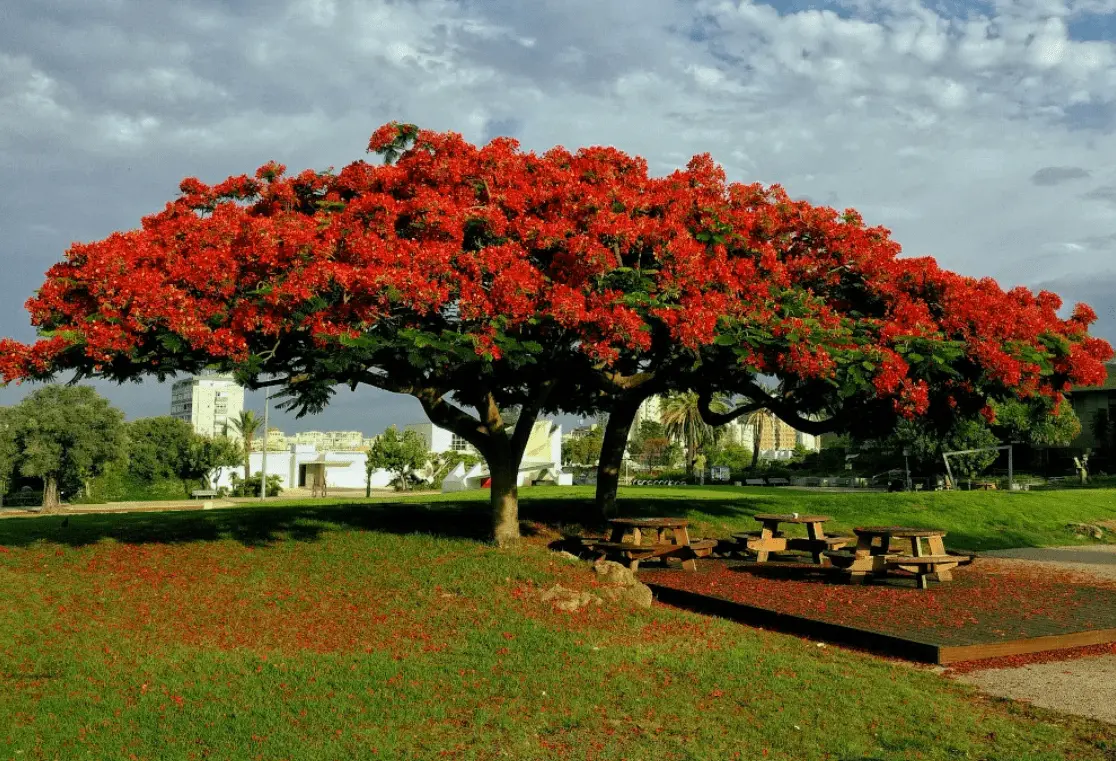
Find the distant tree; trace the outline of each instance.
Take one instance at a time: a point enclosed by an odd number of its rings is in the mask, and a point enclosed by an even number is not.
[[[700,408],[698,394],[694,392],[683,392],[669,395],[663,400],[662,411],[662,423],[668,436],[680,440],[685,448],[687,473],[692,473],[697,455],[702,448],[717,441],[719,430],[705,421]],[[728,404],[718,398],[709,405],[713,412],[721,413],[728,409]]]
[[[370,483],[371,473],[378,468],[393,473],[403,489],[409,489],[412,474],[426,465],[429,455],[425,438],[416,431],[408,430],[401,433],[392,425],[376,440],[368,451],[366,462],[366,493],[370,492]]]
[[[943,452],[960,451],[1000,446],[1000,440],[981,419],[969,418],[959,420],[945,433],[927,427],[914,420],[900,422],[890,443],[894,450],[909,449],[912,463],[919,471],[936,473],[944,470]],[[994,464],[999,454],[995,450],[950,457],[950,468],[961,477],[972,478]]]
[[[2,504],[3,495],[7,492],[11,478],[17,463],[17,451],[10,424],[11,408],[0,408],[0,504]]]
[[[432,488],[440,488],[445,478],[458,464],[462,464],[468,469],[481,462],[482,458],[475,454],[468,452],[462,452],[454,450],[449,450],[432,456],[429,463]],[[370,496],[370,487],[366,492],[366,496]]]
[[[128,472],[137,479],[150,482],[178,478],[184,461],[188,458],[191,445],[197,435],[190,423],[168,416],[139,419],[127,424]]]
[[[587,431],[577,432],[563,443],[562,452],[563,461],[565,464],[585,466],[596,466],[600,456],[603,439],[603,429],[595,428]]]
[[[194,434],[185,453],[176,470],[176,474],[182,481],[188,493],[190,483],[200,481],[210,488],[220,477],[221,470],[226,467],[233,467],[239,464],[242,458],[241,444],[224,436],[208,437]],[[280,492],[271,490],[271,480],[273,476],[269,476],[269,494],[276,495]]]
[[[106,468],[124,457],[126,437],[123,413],[114,408],[91,387],[50,385],[34,391],[6,414],[12,443],[19,460],[18,470],[21,475],[43,479],[43,512],[55,512],[61,508],[60,492],[61,484],[83,488],[88,480],[104,472]]]
[[[210,486],[212,474],[224,467],[235,466],[243,461],[241,446],[235,441],[223,436],[212,438],[197,434],[189,423],[167,416],[139,419],[127,425],[128,443],[128,471],[135,478],[150,482],[172,479],[181,481],[186,496],[200,482]]]
[[[243,444],[243,451],[245,479],[250,478],[250,455],[254,438],[264,423],[253,410],[245,410],[240,412],[238,416],[231,421],[230,425],[234,432],[241,436]],[[266,432],[265,434],[265,445],[266,443]]]
[[[727,467],[734,471],[747,469],[752,466],[753,451],[744,445],[735,443],[728,443],[719,449],[715,456],[710,458],[712,465]]]

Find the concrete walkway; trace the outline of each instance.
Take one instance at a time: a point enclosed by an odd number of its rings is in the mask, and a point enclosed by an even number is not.
[[[980,554],[984,556],[1012,561],[1017,561],[1062,570],[1093,575],[1108,581],[1116,581],[1116,545],[1086,545],[1077,546],[1046,548],[1027,548],[986,552]]]
[[[1033,664],[1015,668],[981,670],[958,675],[957,680],[970,684],[991,695],[1029,702],[1039,707],[1116,724],[1116,656],[1109,655],[1054,662]]]
[[[991,695],[1023,701],[1048,709],[1116,724],[1116,655],[1101,656],[1026,665],[1021,667],[980,670],[957,675],[957,680],[970,684]],[[1086,545],[1054,548],[1028,548],[980,553],[1008,565],[1021,564],[1025,566],[1049,568],[1092,576],[1107,582],[1116,582],[1116,545]]]

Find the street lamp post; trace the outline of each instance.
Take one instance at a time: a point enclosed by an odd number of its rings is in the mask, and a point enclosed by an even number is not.
[[[265,389],[265,405],[264,410],[262,459],[261,460],[261,478],[260,497],[261,501],[266,499],[267,495],[267,464],[268,442],[269,420],[269,402],[271,397],[271,393]]]

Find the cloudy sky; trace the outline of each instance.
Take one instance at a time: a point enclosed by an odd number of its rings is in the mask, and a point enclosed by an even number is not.
[[[1116,55],[1116,0],[850,0],[839,2],[708,0],[199,0],[7,0],[0,7],[0,334],[32,338],[23,303],[72,241],[97,240],[163,207],[185,175],[214,181],[276,159],[293,169],[339,167],[361,157],[372,129],[394,119],[461,133],[475,142],[510,134],[532,149],[607,143],[647,157],[655,173],[667,173],[698,152],[712,152],[734,180],[782,183],[794,197],[862,211],[870,223],[888,226],[909,255],[934,255],[947,268],[1061,293],[1067,302],[1087,301],[1102,315],[1096,333],[1116,342]],[[330,410],[315,418],[277,420],[288,431],[318,428],[380,430],[389,423],[422,420],[421,409],[407,397],[342,390]],[[166,413],[170,388],[149,384],[101,389],[132,417]],[[0,389],[0,404],[12,404],[30,387]]]

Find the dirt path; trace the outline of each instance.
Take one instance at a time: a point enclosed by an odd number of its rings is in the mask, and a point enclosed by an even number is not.
[[[1025,701],[1044,708],[1116,724],[1116,656],[1109,655],[1064,661],[1033,664],[1015,668],[975,671],[955,676],[959,681],[966,682],[991,695]]]
[[[985,552],[980,555],[1009,561],[1029,563],[1073,572],[1090,574],[1111,581],[1116,581],[1116,545],[1087,545],[1077,546],[1046,548],[1027,548]]]

